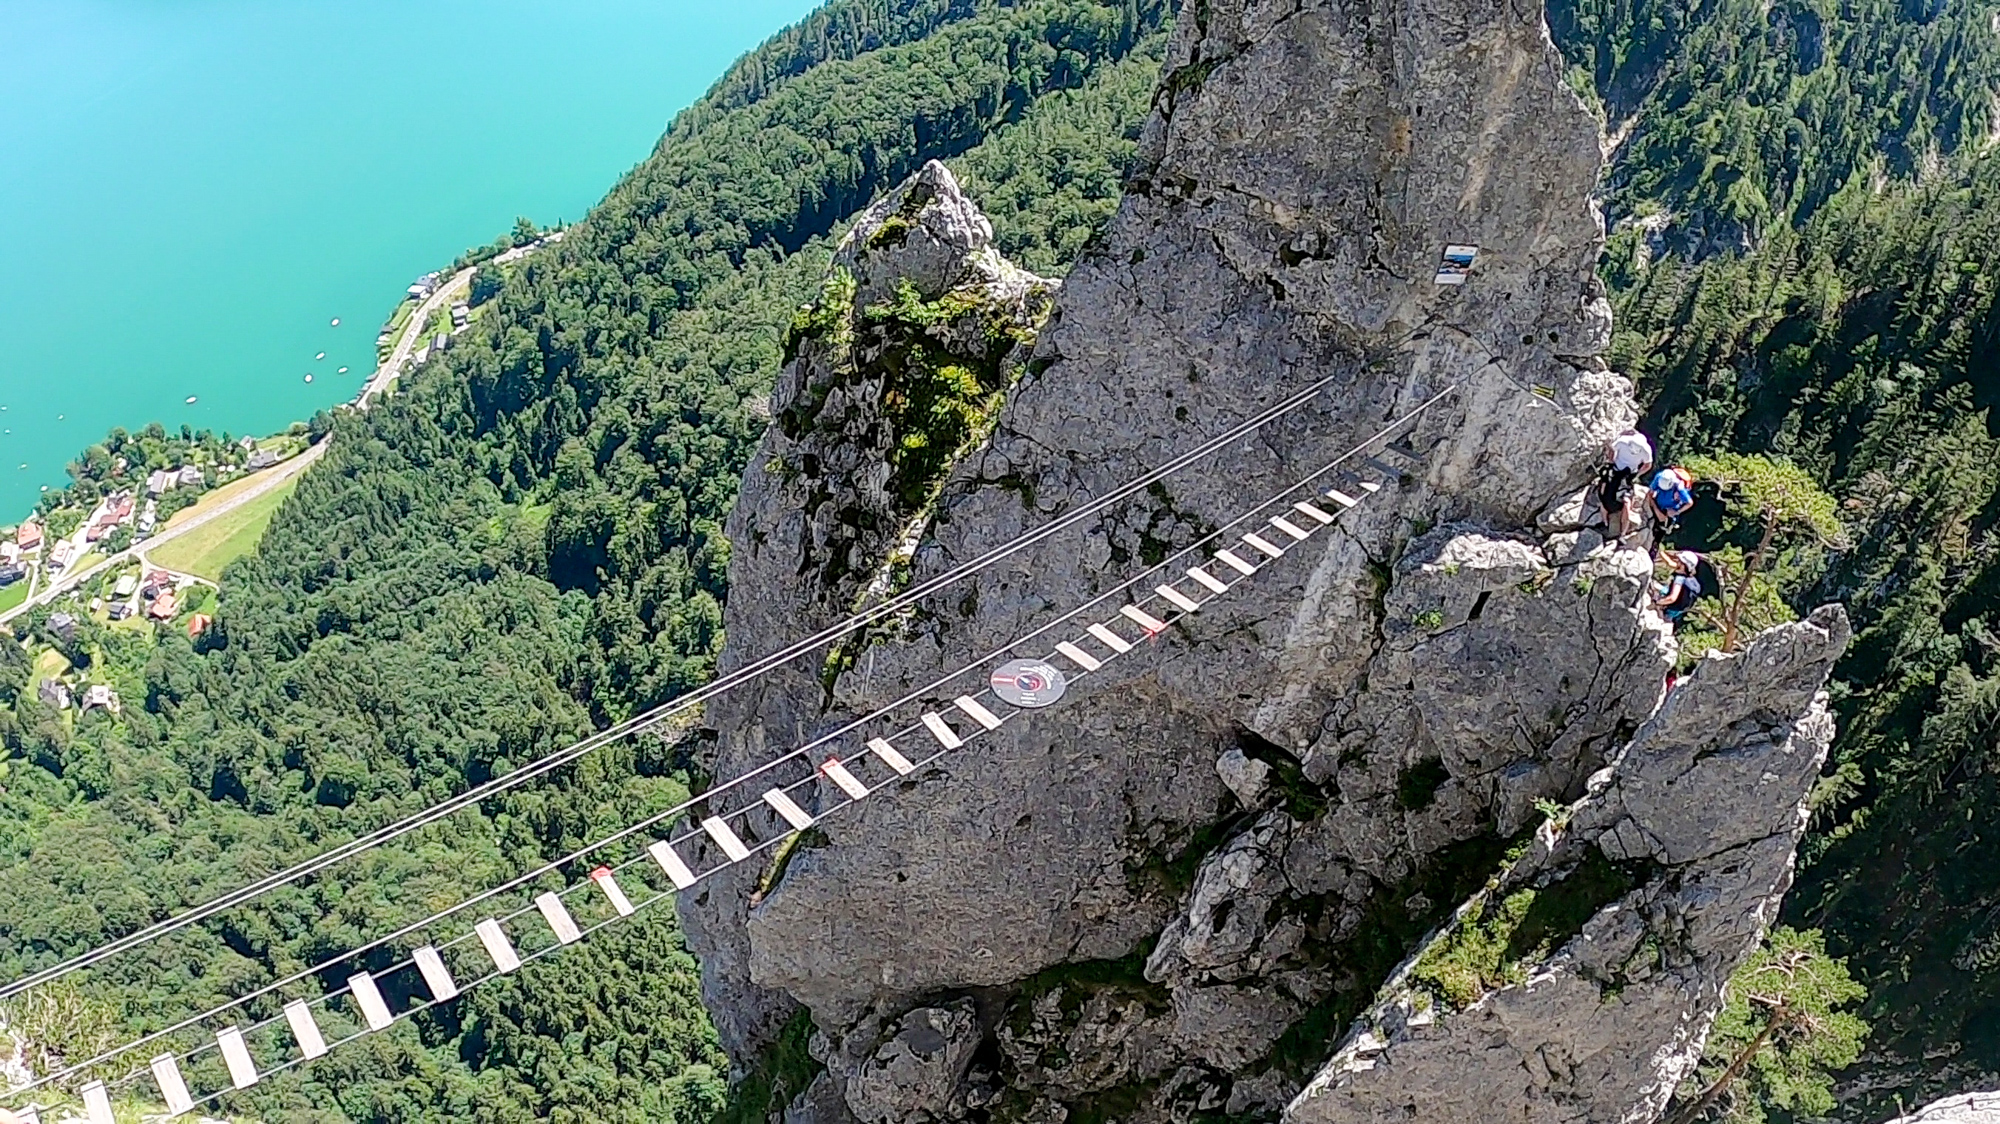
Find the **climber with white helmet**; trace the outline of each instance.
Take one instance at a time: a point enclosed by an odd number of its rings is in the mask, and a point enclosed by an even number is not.
[[[1705,559],[1695,551],[1679,550],[1665,552],[1671,571],[1666,582],[1654,584],[1652,605],[1670,622],[1677,623],[1696,603],[1703,593],[1703,587],[1696,573]]]
[[[1668,533],[1676,529],[1680,518],[1694,507],[1695,498],[1692,490],[1696,482],[1695,477],[1683,467],[1675,466],[1663,470],[1654,477],[1648,490],[1647,505],[1653,529],[1651,549],[1657,551]]]
[[[1654,453],[1650,441],[1636,429],[1627,428],[1610,441],[1607,463],[1599,470],[1597,502],[1604,515],[1607,533],[1614,541],[1621,541],[1631,530],[1631,492],[1633,484],[1652,467]]]

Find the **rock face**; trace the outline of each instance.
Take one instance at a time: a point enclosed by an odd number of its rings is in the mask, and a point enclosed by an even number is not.
[[[1537,5],[1206,2],[1182,15],[1127,199],[1039,321],[1050,286],[999,261],[984,222],[941,167],[929,168],[858,222],[819,301],[800,313],[768,433],[733,517],[726,670],[780,647],[867,600],[979,557],[1323,379],[1323,392],[1255,435],[927,599],[889,626],[711,705],[716,776],[733,776],[884,707],[882,723],[841,736],[849,751],[980,685],[998,653],[1042,657],[1070,632],[1019,640],[1366,445],[1376,490],[1333,525],[1149,645],[925,771],[824,820],[779,867],[708,880],[680,906],[726,1046],[748,1062],[804,1007],[824,1074],[785,1113],[790,1121],[1276,1118],[1327,1061],[1336,1034],[1538,820],[1537,801],[1572,801],[1610,760],[1631,766],[1593,799],[1627,809],[1619,853],[1692,870],[1708,859],[1672,812],[1674,775],[1638,769],[1671,732],[1656,715],[1674,643],[1644,602],[1646,556],[1605,546],[1574,514],[1605,439],[1636,416],[1629,385],[1598,361],[1611,324],[1593,269],[1602,231],[1589,199],[1600,164],[1597,125],[1565,85]],[[1819,622],[1821,641],[1777,644],[1765,680],[1798,685],[1738,731],[1704,730],[1715,761],[1751,762],[1769,731],[1806,722],[1836,627]],[[1788,781],[1744,788],[1775,862],[1800,805]],[[1761,865],[1737,887],[1740,916],[1700,916],[1752,940],[1783,879]],[[1650,1043],[1678,1066],[1699,1049],[1706,993],[1691,992],[1676,1034]],[[1447,245],[1479,247],[1464,285],[1436,279]],[[1732,967],[1728,941],[1702,946],[1701,981]],[[1786,763],[1815,757],[1800,733]]]
[[[1532,847],[1403,970],[1310,1086],[1286,1109],[1285,1121],[1310,1124],[1457,1118],[1547,1124],[1653,1120],[1696,1060],[1729,975],[1756,946],[1790,882],[1794,848],[1806,822],[1805,802],[1834,733],[1821,685],[1849,639],[1845,614],[1832,606],[1802,622],[1768,631],[1738,655],[1708,659],[1677,689],[1573,810],[1563,831],[1547,824]],[[1521,952],[1499,970],[1520,980],[1473,997],[1459,992],[1446,969],[1471,926],[1489,927],[1496,916],[1516,926],[1507,944],[1530,945],[1529,928],[1552,916],[1568,920],[1549,952]]]
[[[1003,388],[1013,380],[1052,299],[1056,284],[1010,265],[991,247],[992,229],[941,164],[933,163],[861,216],[839,249],[823,291],[791,327],[788,361],[772,396],[773,425],[748,470],[727,532],[734,546],[730,574],[747,591],[728,620],[752,635],[724,650],[723,671],[846,617],[870,588],[885,589],[908,560],[910,537],[926,523],[919,517],[961,447],[984,437]],[[704,950],[703,968],[717,1025],[732,1044],[767,1041],[794,1005],[787,997],[751,983],[740,934],[757,873],[735,870],[704,887],[698,909],[683,909],[693,943]],[[821,664],[795,664],[713,705],[708,721],[726,734],[716,764],[719,776],[753,766],[805,739],[823,719],[830,667],[855,654],[845,646]]]

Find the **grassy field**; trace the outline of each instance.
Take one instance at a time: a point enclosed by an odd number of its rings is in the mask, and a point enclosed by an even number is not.
[[[192,574],[215,581],[229,562],[253,549],[281,504],[297,485],[298,476],[294,476],[265,494],[147,553],[149,560],[168,569]],[[215,493],[218,497],[226,488]]]
[[[244,473],[236,479],[205,494],[194,505],[176,512],[167,520],[162,529],[173,527],[198,517],[201,513],[228,502],[234,497],[253,488],[262,477],[260,473]]]
[[[23,603],[27,597],[30,584],[29,580],[24,578],[3,589],[0,589],[0,611],[11,609]]]
[[[59,677],[67,673],[71,666],[67,658],[60,652],[52,648],[43,650],[36,658],[30,682],[39,683],[40,679]]]

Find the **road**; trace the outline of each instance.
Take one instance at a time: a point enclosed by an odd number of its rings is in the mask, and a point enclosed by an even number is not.
[[[102,560],[83,571],[69,573],[34,590],[23,604],[0,613],[0,625],[73,589],[108,568],[138,557],[220,516],[258,498],[310,466],[324,454],[331,441],[330,436],[300,454],[262,472],[256,484],[219,505],[196,513],[184,522],[161,529],[155,536]],[[425,324],[436,311],[467,295],[476,267],[468,267],[453,276],[414,310],[390,355],[369,378],[355,402],[356,408],[366,408],[372,398],[380,397],[419,345]],[[44,567],[34,567],[34,578],[41,577]]]
[[[383,393],[389,383],[401,373],[404,365],[421,342],[420,336],[425,325],[437,310],[469,294],[470,281],[477,267],[467,267],[448,280],[416,309],[406,323],[403,333],[390,354],[370,377],[355,402],[356,408],[365,408],[371,398]]]
[[[259,474],[255,485],[206,510],[197,511],[184,521],[164,528],[143,542],[107,557],[85,570],[68,573],[49,583],[20,605],[0,613],[0,623],[4,623],[36,606],[58,597],[105,570],[158,547],[262,496],[308,467],[323,455],[330,443],[329,438]]]

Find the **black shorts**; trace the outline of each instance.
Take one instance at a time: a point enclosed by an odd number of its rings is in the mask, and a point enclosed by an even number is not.
[[[1606,514],[1622,509],[1637,478],[1637,470],[1606,467],[1600,479],[1599,501],[1602,509]]]

